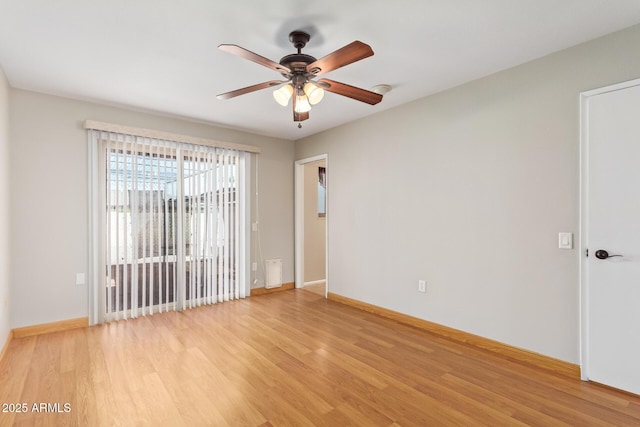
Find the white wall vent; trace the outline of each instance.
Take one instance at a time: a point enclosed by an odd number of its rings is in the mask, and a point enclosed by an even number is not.
[[[275,259],[265,259],[265,269],[266,273],[265,288],[269,289],[279,287],[282,285],[282,260],[279,258]]]

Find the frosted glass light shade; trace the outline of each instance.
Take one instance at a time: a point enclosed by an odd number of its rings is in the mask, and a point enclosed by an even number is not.
[[[312,105],[319,103],[322,99],[324,95],[324,90],[320,87],[310,82],[307,82],[304,87],[304,91],[308,98],[309,103]]]
[[[311,106],[308,99],[306,95],[302,94],[303,95],[297,95],[296,102],[295,112],[299,113],[303,113],[307,112],[311,110]]]
[[[287,106],[288,103],[293,93],[293,88],[290,84],[286,84],[273,92],[274,99],[282,106]]]

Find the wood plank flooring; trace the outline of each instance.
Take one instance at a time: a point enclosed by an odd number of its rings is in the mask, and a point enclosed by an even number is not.
[[[316,294],[320,295],[324,297],[326,294],[326,284],[324,283],[320,283],[318,284],[308,285],[303,288],[306,291],[312,292]]]
[[[0,366],[0,404],[27,404],[28,413],[0,412],[0,425],[136,426],[155,425],[180,426],[434,426],[458,425],[519,426],[640,426],[640,398],[521,363],[331,301],[304,290],[291,290],[187,311],[157,315],[100,326],[13,340]],[[48,403],[54,412],[33,412],[33,404]]]

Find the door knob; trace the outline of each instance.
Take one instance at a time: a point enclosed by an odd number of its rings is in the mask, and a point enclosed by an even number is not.
[[[602,250],[597,250],[595,253],[596,258],[601,259],[606,259],[612,257],[623,257],[623,255],[611,255],[605,250],[604,250],[600,249]]]

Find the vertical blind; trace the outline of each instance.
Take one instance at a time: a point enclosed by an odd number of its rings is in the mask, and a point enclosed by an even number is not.
[[[102,320],[109,321],[221,302],[246,297],[242,277],[241,253],[244,249],[241,234],[244,224],[244,172],[243,151],[217,148],[90,129],[91,140],[99,147],[99,161],[102,171],[104,217],[99,221],[102,226],[104,281],[97,293]]]

